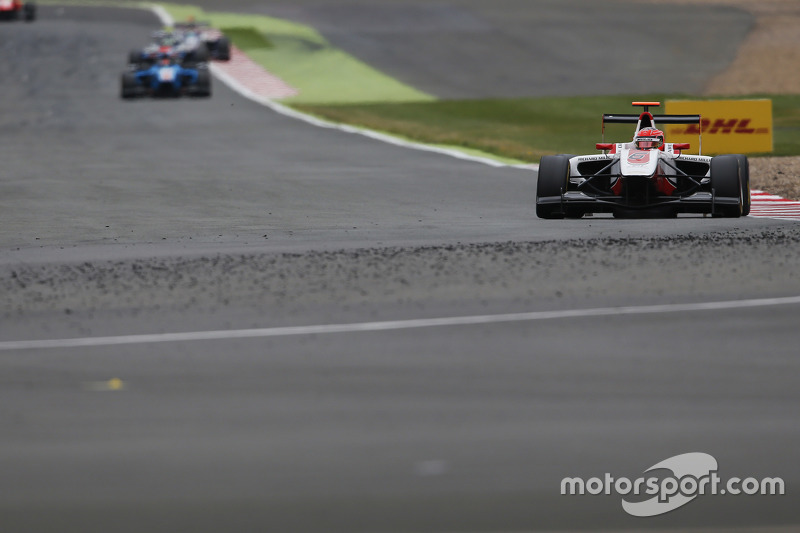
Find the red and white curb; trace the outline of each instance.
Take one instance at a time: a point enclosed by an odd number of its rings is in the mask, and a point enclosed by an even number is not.
[[[774,195],[758,190],[751,190],[751,206],[750,217],[757,217],[790,220],[800,220],[800,201],[787,200],[779,196]]]
[[[263,98],[272,99],[281,99],[296,96],[300,92],[281,79],[265,70],[262,66],[256,63],[237,47],[231,46],[231,59],[226,62],[214,62],[215,74],[223,73],[228,76],[237,80],[239,84],[253,94]]]

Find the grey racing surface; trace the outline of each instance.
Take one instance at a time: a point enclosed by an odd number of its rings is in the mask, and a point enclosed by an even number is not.
[[[42,6],[35,24],[2,24],[4,98],[0,102],[0,214],[0,531],[178,531],[502,531],[660,529],[726,530],[739,527],[788,532],[800,522],[797,499],[800,393],[796,387],[799,305],[779,298],[800,295],[800,230],[791,222],[763,219],[537,220],[534,211],[535,172],[460,161],[302,124],[244,100],[215,80],[213,98],[122,102],[117,95],[127,50],[144,41],[157,22],[147,11]],[[698,450],[717,458],[721,477],[782,477],[788,489],[785,496],[703,496],[671,513],[643,520],[623,513],[619,496],[560,496],[562,477],[637,477],[664,458]],[[111,337],[158,333],[224,331],[588,309],[581,317],[373,331],[161,342],[132,338],[125,344],[4,350],[6,341]],[[771,298],[757,307],[614,314],[616,307],[735,301]]]
[[[196,0],[194,4],[209,9],[267,14],[312,25],[337,47],[412,86],[441,98],[472,98],[665,93],[700,94],[709,78],[721,71],[734,59],[739,44],[754,24],[752,16],[744,10],[718,5],[693,6],[653,1],[527,0],[453,0],[441,3],[424,0],[353,0],[341,3],[324,0],[230,0]]]

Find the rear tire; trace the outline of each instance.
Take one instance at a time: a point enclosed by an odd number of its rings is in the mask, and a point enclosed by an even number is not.
[[[225,37],[221,37],[218,42],[216,52],[216,59],[222,61],[229,61],[231,56],[230,53],[230,43],[229,39]]]
[[[568,182],[569,170],[569,156],[565,155],[551,155],[542,157],[540,162],[537,183],[537,196],[536,213],[539,218],[548,219],[555,219],[564,218],[565,214],[562,209],[562,204],[546,204],[540,205],[538,202],[539,198],[547,197],[560,196],[566,191]],[[570,212],[570,216],[575,216],[577,213]]]
[[[735,155],[722,155],[711,158],[711,186],[714,191],[715,197],[733,197],[738,198],[738,205],[723,205],[716,207],[713,216],[730,217],[734,218],[742,216],[743,210],[743,188],[742,169],[740,165],[739,156]]]
[[[139,50],[131,50],[128,55],[128,63],[135,66],[138,69],[143,62],[143,53]]]
[[[204,62],[208,62],[210,58],[210,54],[209,49],[205,43],[202,43],[191,53],[191,57],[194,62],[199,63]]]
[[[199,70],[198,72],[197,87],[195,92],[195,96],[202,97],[210,97],[212,93],[211,88],[211,76],[209,70]]]

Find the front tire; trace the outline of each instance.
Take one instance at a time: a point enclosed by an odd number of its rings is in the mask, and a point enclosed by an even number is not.
[[[195,93],[195,96],[202,97],[210,97],[212,93],[211,88],[211,76],[209,70],[200,70],[198,72],[197,85]]]
[[[121,98],[126,99],[132,99],[139,95],[139,85],[134,72],[126,72],[122,74],[121,81]]]
[[[545,219],[555,219],[564,218],[565,214],[560,203],[556,204],[539,204],[539,198],[560,196],[566,191],[568,182],[570,165],[568,155],[551,155],[542,157],[540,162],[537,182],[536,211],[538,217]]]
[[[738,205],[719,205],[711,215],[716,216],[736,218],[742,216],[744,204],[743,199],[744,181],[742,178],[742,169],[740,163],[739,156],[735,155],[722,155],[711,158],[711,186],[714,192],[715,197],[738,198]]]
[[[741,179],[742,193],[742,209],[741,216],[748,216],[750,212],[751,206],[750,178],[749,171],[749,161],[746,155],[737,154],[736,157],[739,164],[739,170]]]

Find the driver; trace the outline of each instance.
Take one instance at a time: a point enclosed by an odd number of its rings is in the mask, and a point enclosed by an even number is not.
[[[662,147],[664,143],[664,133],[660,130],[653,128],[647,128],[638,131],[634,139],[635,145],[637,149],[644,150],[657,149]]]

